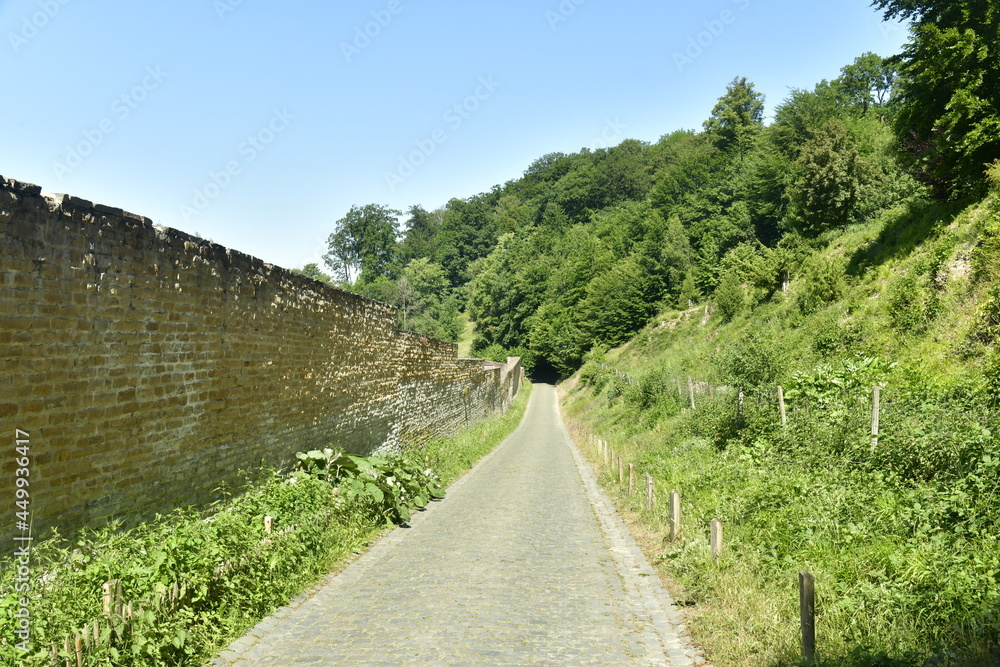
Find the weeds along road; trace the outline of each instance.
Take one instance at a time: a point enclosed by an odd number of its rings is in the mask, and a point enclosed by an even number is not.
[[[577,665],[694,665],[693,654],[677,635],[675,610],[660,581],[636,546],[565,431],[559,415],[555,388],[537,384],[519,429],[450,489],[447,498],[416,516],[410,527],[396,529],[338,576],[332,577],[309,597],[279,611],[221,654],[214,665]]]

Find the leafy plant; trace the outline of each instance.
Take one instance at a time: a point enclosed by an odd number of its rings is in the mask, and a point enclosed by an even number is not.
[[[310,475],[332,482],[344,500],[367,503],[376,508],[376,512],[389,523],[404,523],[410,520],[412,509],[425,507],[430,500],[443,498],[445,494],[438,477],[431,469],[422,470],[419,465],[398,454],[365,457],[348,454],[336,454],[330,449],[296,453],[303,471]]]

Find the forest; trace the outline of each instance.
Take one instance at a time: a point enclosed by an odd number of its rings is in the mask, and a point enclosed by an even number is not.
[[[733,78],[699,130],[681,129],[666,134],[655,144],[629,139],[612,148],[543,155],[519,177],[473,197],[453,199],[438,211],[412,206],[400,231],[401,212],[376,204],[355,207],[336,223],[323,269],[311,264],[304,271],[400,308],[401,327],[452,340],[460,334],[459,313],[465,310],[476,324],[475,353],[499,358],[512,351],[565,377],[578,369],[589,349],[619,346],[663,310],[710,302],[724,320],[773,297],[798,276],[833,284],[810,297],[821,302],[836,297],[836,272],[848,279],[862,267],[842,271],[809,258],[835,234],[901,206],[980,200],[988,191],[987,169],[1000,154],[1000,87],[995,56],[998,40],[996,4],[986,1],[953,3],[880,0],[874,3],[887,17],[912,20],[912,38],[903,53],[885,58],[868,52],[843,67],[838,78],[819,82],[812,90],[795,89],[775,107],[771,124],[765,124],[765,101],[746,77]]]

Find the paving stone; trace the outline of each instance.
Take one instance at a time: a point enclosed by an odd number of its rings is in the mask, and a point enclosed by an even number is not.
[[[562,426],[553,386],[536,384],[525,418],[517,431],[449,490],[447,499],[416,515],[409,528],[395,530],[338,575],[252,630],[256,636],[235,642],[220,658],[227,665],[637,665],[693,666],[694,653],[682,639],[681,619],[654,571],[642,554]]]

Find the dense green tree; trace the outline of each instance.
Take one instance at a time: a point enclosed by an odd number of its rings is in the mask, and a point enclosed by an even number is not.
[[[477,348],[495,344],[509,350],[523,343],[527,333],[526,321],[542,303],[550,262],[539,261],[535,253],[534,237],[507,234],[502,236],[492,253],[477,265],[477,274],[469,284],[467,307],[470,314],[476,322]]]
[[[811,132],[822,127],[829,121],[838,118],[842,118],[848,107],[848,101],[839,82],[830,82],[825,80],[815,86],[814,90],[792,89],[788,96],[775,110],[775,122],[767,129],[773,145],[793,160],[798,158],[800,149],[811,137]]]
[[[756,138],[763,126],[764,104],[764,94],[755,91],[753,83],[742,77],[737,77],[727,87],[727,91],[719,100],[713,109],[710,118],[704,122],[704,129],[720,149],[741,158],[751,150]]]
[[[601,208],[625,201],[645,199],[653,184],[652,176],[646,164],[645,154],[647,146],[642,142],[635,140],[626,140],[617,146],[598,152],[595,156],[594,179],[597,199]]]
[[[797,164],[799,176],[791,190],[792,211],[790,217],[791,224],[803,232],[817,234],[828,229],[845,226],[852,221],[868,179],[873,173],[843,124],[836,121],[829,121],[823,128],[815,132],[812,138],[804,144]]]
[[[450,283],[455,288],[467,283],[471,278],[468,269],[469,264],[489,254],[496,243],[499,235],[496,218],[492,213],[495,206],[497,197],[494,193],[477,195],[464,200],[460,199],[451,199],[446,206],[438,235],[437,247],[433,258],[443,266]]]
[[[328,237],[329,252],[324,257],[324,261],[342,283],[351,283],[356,279],[362,282],[374,282],[379,276],[387,276],[395,255],[397,236],[397,221],[402,212],[375,204],[370,204],[363,207],[353,206],[345,217],[336,222],[336,231]]]
[[[1000,155],[1000,68],[997,64],[1000,57],[1000,6],[993,0],[875,0],[874,5],[883,10],[887,19],[902,18],[914,21],[911,38],[900,57],[899,72],[899,111],[895,121],[896,135],[911,167],[921,180],[933,186],[935,194],[940,197],[981,193],[985,186],[984,172],[987,164]]]
[[[610,270],[599,274],[588,284],[586,297],[581,302],[579,308],[583,316],[582,327],[587,334],[590,343],[614,347],[624,342],[633,334],[640,330],[658,310],[660,295],[657,277],[651,274],[647,265],[637,255],[632,255],[614,264]]]
[[[842,68],[839,82],[844,95],[850,103],[859,108],[863,116],[871,109],[883,109],[888,105],[897,78],[897,74],[891,62],[871,52],[866,52],[851,64]]]
[[[659,144],[663,165],[655,176],[655,181],[650,195],[652,202],[668,217],[673,207],[681,204],[685,197],[701,189],[716,183],[725,166],[724,156],[706,134],[699,135],[691,131],[678,131],[661,139]]]
[[[436,247],[437,235],[440,228],[443,211],[429,212],[419,205],[414,205],[409,210],[409,218],[405,224],[405,229],[397,250],[397,261],[400,266],[405,266],[414,259],[433,256]]]

